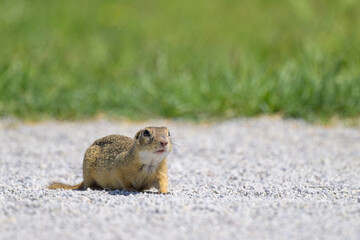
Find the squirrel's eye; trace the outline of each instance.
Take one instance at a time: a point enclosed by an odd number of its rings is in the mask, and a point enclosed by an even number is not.
[[[171,136],[171,134],[169,130],[168,132],[168,136]]]
[[[150,132],[147,130],[146,129],[143,133],[143,136],[148,137],[150,136]]]

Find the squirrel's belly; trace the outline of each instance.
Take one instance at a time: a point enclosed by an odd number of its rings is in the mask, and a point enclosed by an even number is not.
[[[155,178],[152,176],[148,176],[140,174],[140,175],[136,176],[138,177],[133,178],[132,185],[134,188],[140,191],[142,190],[146,190],[152,187],[153,183]]]

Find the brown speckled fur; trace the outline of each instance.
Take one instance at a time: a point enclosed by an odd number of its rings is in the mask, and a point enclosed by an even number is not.
[[[134,139],[120,135],[110,135],[97,140],[86,150],[83,163],[83,173],[84,181],[76,185],[69,185],[56,182],[49,185],[48,189],[85,189],[89,188],[116,189],[134,191],[141,191],[156,187],[160,193],[167,193],[168,178],[167,175],[167,161],[166,157],[171,150],[172,146],[170,135],[167,127],[148,127],[137,132]],[[165,153],[153,153],[158,150],[165,150]]]

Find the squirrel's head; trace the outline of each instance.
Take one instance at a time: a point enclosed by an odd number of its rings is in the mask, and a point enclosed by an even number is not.
[[[167,127],[147,127],[137,132],[134,139],[136,144],[137,151],[145,158],[147,158],[152,161],[153,160],[161,159],[162,160],[170,153],[172,148],[172,144],[170,134],[170,132]]]

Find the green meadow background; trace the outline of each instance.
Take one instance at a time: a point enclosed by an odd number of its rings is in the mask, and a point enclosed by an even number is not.
[[[100,115],[141,120],[160,117],[202,120],[207,119],[224,119],[242,116],[254,116],[262,114],[277,114],[309,120],[358,117],[360,113],[360,0],[279,0],[275,1],[259,0],[151,0],[103,1],[87,0],[0,0],[0,117],[12,116],[29,120],[56,119],[83,119]]]

